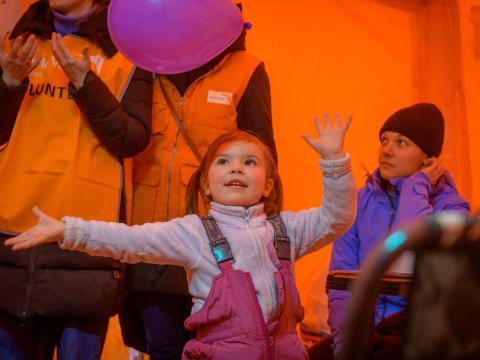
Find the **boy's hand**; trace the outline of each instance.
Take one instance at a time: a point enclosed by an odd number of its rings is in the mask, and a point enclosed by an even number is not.
[[[440,177],[444,174],[446,170],[441,162],[438,158],[434,157],[430,157],[424,161],[423,167],[422,167],[421,171],[425,173],[428,177],[431,185],[435,185]]]
[[[33,70],[39,63],[41,58],[38,50],[38,42],[35,35],[31,34],[26,39],[22,36],[17,37],[13,43],[10,51],[7,51],[6,46],[7,34],[5,34],[2,39],[0,46],[0,66],[2,69],[2,80],[8,87],[19,86],[22,82]]]
[[[303,137],[307,143],[319,153],[324,159],[333,160],[344,158],[343,145],[345,135],[351,123],[352,119],[351,115],[348,116],[343,124],[342,124],[338,113],[333,114],[335,118],[333,124],[327,113],[324,113],[325,124],[324,126],[316,116],[314,119],[317,132],[319,136],[318,138],[314,139],[308,135],[303,135]]]
[[[64,223],[44,214],[36,207],[34,207],[32,212],[38,217],[38,223],[36,225],[25,232],[15,237],[9,239],[5,241],[5,246],[11,246],[13,251],[27,249],[41,244],[57,242],[62,239],[65,228],[65,224]]]

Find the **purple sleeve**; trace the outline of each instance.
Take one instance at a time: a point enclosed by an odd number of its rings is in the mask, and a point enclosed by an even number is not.
[[[470,213],[470,204],[464,199],[460,196],[457,190],[453,179],[449,173],[446,173],[442,179],[438,187],[433,189],[433,196],[431,201],[433,208],[437,211],[445,210],[452,211],[457,211],[462,213],[468,216]]]
[[[456,210],[468,215],[470,210],[469,205],[458,193],[451,177],[448,173],[440,179],[439,183],[434,188],[430,185],[428,177],[425,173],[418,171],[405,180],[402,187],[399,200],[399,206],[397,210],[397,226],[401,226],[410,220],[433,214],[435,212],[446,210]]]
[[[433,213],[434,211],[429,199],[429,194],[432,189],[428,177],[425,173],[419,171],[409,177],[404,181],[399,198],[396,219],[397,226],[401,226],[410,220],[416,219]]]

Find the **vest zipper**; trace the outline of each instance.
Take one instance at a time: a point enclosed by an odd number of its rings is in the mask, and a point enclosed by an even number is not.
[[[169,165],[167,178],[168,178],[167,186],[166,203],[166,220],[169,220],[169,203],[170,199],[171,179],[171,174],[177,146],[178,138],[180,132],[177,128],[177,133],[175,139],[174,145],[171,156]],[[194,84],[202,79],[208,75],[213,69],[212,69],[206,73],[198,78],[189,85],[182,95],[172,82],[173,87],[180,97],[180,104],[182,112],[180,119],[183,123],[184,97],[188,91]],[[171,80],[166,79],[171,83]]]
[[[178,135],[179,137],[180,132],[178,129],[177,131],[173,148],[169,164],[168,173],[167,187],[166,202],[166,220],[168,221],[170,218],[170,213],[169,209],[170,205],[170,199],[171,181],[172,169],[177,147]]]
[[[122,202],[124,187],[124,166],[123,161],[119,160],[120,162],[119,166],[120,168],[120,190],[118,200],[117,217],[116,221],[119,222],[121,221],[127,223],[127,216],[128,218],[127,211],[127,200],[126,197],[123,206],[125,207],[124,211],[124,215],[125,219],[121,219],[122,211]]]
[[[273,336],[269,336],[268,339],[269,346],[269,350],[273,353],[275,349],[275,340]]]
[[[37,246],[31,249],[28,266],[27,281],[24,301],[22,309],[21,317],[22,323],[28,319],[28,310],[30,303],[32,293],[33,289],[33,273],[34,275],[36,257],[38,250]]]
[[[394,199],[389,196],[389,201],[391,208],[390,213],[390,217],[389,222],[388,229],[390,232],[395,216],[396,216],[396,212]]]

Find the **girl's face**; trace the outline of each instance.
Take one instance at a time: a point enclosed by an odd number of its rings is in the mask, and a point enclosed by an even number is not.
[[[92,7],[94,3],[94,0],[49,0],[49,5],[51,9],[60,13],[65,16],[70,17],[75,17],[80,16],[88,12]]]
[[[248,207],[258,204],[262,196],[267,197],[270,193],[273,187],[274,183],[273,179],[267,178],[266,161],[265,156],[261,148],[254,143],[249,142],[235,141],[220,146],[212,161],[208,171],[206,184],[204,186],[205,194],[209,196],[216,202],[224,205],[228,205]]]
[[[426,154],[413,142],[408,138],[396,132],[390,131],[386,131],[380,135],[379,166],[380,173],[383,179],[388,180],[399,177],[407,177],[421,169],[426,159]]]

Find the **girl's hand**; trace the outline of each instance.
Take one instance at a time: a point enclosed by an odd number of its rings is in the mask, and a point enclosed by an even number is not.
[[[15,237],[9,239],[5,241],[5,246],[11,246],[13,251],[27,249],[41,244],[57,242],[63,238],[63,233],[65,229],[65,224],[43,213],[36,207],[34,207],[32,212],[38,217],[38,223],[36,225],[25,232]]]
[[[8,34],[5,34],[2,39],[0,46],[0,66],[2,69],[2,80],[8,87],[19,86],[22,82],[33,70],[39,63],[41,58],[40,53],[37,52],[38,46],[38,42],[34,34],[30,34],[26,40],[24,36],[20,36],[16,38],[9,52],[6,50],[6,43]]]
[[[307,143],[319,153],[324,159],[333,160],[344,158],[343,145],[345,135],[350,125],[352,118],[350,114],[342,125],[341,123],[339,113],[334,114],[335,118],[333,124],[327,113],[324,113],[325,127],[316,116],[314,119],[317,132],[319,136],[316,140],[308,135],[303,135],[303,137]]]
[[[429,181],[432,186],[436,184],[439,178],[444,174],[446,170],[441,162],[438,158],[434,157],[430,157],[424,161],[423,169],[422,167],[421,171],[425,173],[429,179]]]
[[[56,33],[52,33],[52,49],[54,57],[62,68],[65,74],[72,84],[78,89],[83,85],[86,76],[90,68],[90,60],[88,48],[83,49],[83,56],[81,60],[76,59],[65,46],[62,37]]]

